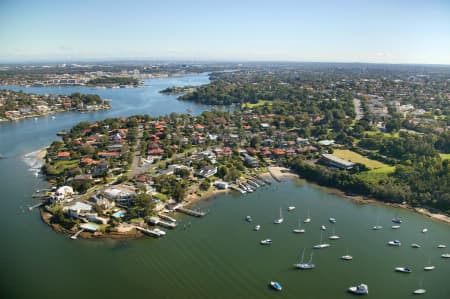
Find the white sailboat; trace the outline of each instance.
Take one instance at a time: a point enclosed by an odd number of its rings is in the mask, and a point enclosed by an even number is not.
[[[435,266],[431,265],[431,257],[428,261],[428,263],[425,267],[424,265],[424,270],[427,271],[431,271],[435,269]]]
[[[378,215],[376,224],[377,225],[373,226],[373,230],[379,230],[383,228],[383,227],[379,225],[379,217]]]
[[[280,206],[280,217],[274,220],[274,224],[281,224],[284,220],[283,216],[282,215],[282,210]]]
[[[340,236],[336,235],[335,233],[335,229],[333,226],[333,234],[330,236],[329,237],[330,240],[335,240],[340,239]]]
[[[304,233],[305,231],[306,230],[301,228],[301,222],[299,217],[298,224],[298,228],[293,229],[293,232],[296,233]]]
[[[305,218],[304,223],[310,223],[311,221],[310,215],[310,211],[308,209],[308,215],[306,219]]]
[[[323,234],[321,233],[320,243],[316,245],[313,246],[314,249],[321,249],[325,248],[330,247],[330,244],[326,243],[322,243],[323,239]]]
[[[421,295],[426,293],[426,291],[427,290],[423,289],[423,280],[421,280],[419,284],[419,289],[414,290],[413,293],[415,295]]]
[[[346,255],[341,256],[341,259],[347,261],[349,261],[353,259],[353,258],[352,256],[348,254],[348,249],[347,247],[346,254]]]
[[[313,253],[311,253],[309,261],[305,263],[304,260],[304,255],[305,249],[303,249],[302,255],[300,263],[294,264],[294,267],[305,270],[308,269],[313,269],[315,266],[312,262]]]

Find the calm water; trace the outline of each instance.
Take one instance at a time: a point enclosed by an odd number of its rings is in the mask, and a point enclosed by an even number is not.
[[[144,89],[94,90],[103,96],[112,99],[114,107],[111,111],[80,114],[58,114],[55,119],[47,118],[0,125],[0,152],[8,158],[0,161],[0,224],[2,236],[0,260],[1,269],[0,298],[122,298],[351,298],[346,292],[348,286],[363,282],[369,284],[370,298],[410,298],[421,282],[427,290],[426,298],[450,298],[450,260],[441,259],[440,254],[450,249],[436,249],[437,244],[450,245],[450,227],[404,210],[375,205],[357,204],[302,181],[277,183],[249,195],[228,194],[200,203],[200,207],[211,211],[210,215],[202,219],[180,216],[180,222],[192,224],[185,230],[180,227],[161,239],[146,238],[130,241],[96,240],[71,240],[65,235],[55,233],[39,220],[38,211],[28,212],[27,207],[36,202],[30,197],[34,190],[46,186],[41,178],[35,176],[32,159],[23,158],[25,154],[44,146],[56,138],[55,133],[62,129],[67,129],[81,120],[94,120],[112,116],[148,113],[153,115],[184,111],[189,106],[196,114],[206,108],[176,101],[175,97],[159,95],[157,91],[168,86],[206,83],[207,75],[179,78],[151,80]],[[314,252],[315,270],[301,271],[293,269],[292,264],[297,262],[304,247],[308,256],[312,246],[320,242],[320,227],[324,223],[328,228],[323,237],[332,247]],[[309,209],[313,222],[304,226],[307,232],[301,236],[290,231],[297,226],[298,217],[305,218]],[[328,217],[336,217],[335,232],[343,238],[334,242],[326,239],[331,232]],[[285,288],[280,294],[266,288],[269,280],[278,280]],[[397,215],[405,221],[399,230],[392,230],[390,220]],[[395,266],[409,266],[414,271],[410,275],[393,272]],[[32,91],[67,93],[82,89],[65,89],[51,88]],[[399,248],[387,247],[386,241],[399,238],[404,245]],[[286,221],[278,226],[271,223],[278,216],[280,205]],[[355,260],[343,263],[338,257],[345,254],[347,247]],[[275,241],[272,246],[260,246],[259,240],[270,237]],[[425,273],[422,269],[430,259],[436,270]],[[378,231],[370,230],[378,218],[385,229]],[[246,215],[251,215],[254,221],[251,225],[243,220]],[[297,205],[296,211],[286,212],[288,205]],[[420,249],[409,248],[410,243],[422,244]],[[259,232],[252,231],[255,224],[263,225]],[[430,230],[427,234],[419,233],[424,226]]]

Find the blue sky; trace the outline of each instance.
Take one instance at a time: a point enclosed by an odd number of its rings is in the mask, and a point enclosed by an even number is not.
[[[271,1],[233,0],[222,1],[184,0],[137,1],[95,0],[36,0],[32,1],[16,0],[0,0],[0,61],[65,60],[132,58],[192,60],[245,60],[365,62],[450,64],[450,0],[371,1],[367,0],[305,1],[275,0]]]

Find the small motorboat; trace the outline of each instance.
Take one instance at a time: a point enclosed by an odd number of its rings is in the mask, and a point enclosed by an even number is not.
[[[270,245],[272,244],[272,240],[270,239],[263,239],[265,240],[261,240],[260,243],[262,245]]]
[[[326,230],[326,226],[324,225],[322,225],[321,228],[321,230],[325,231]]]
[[[347,248],[346,255],[341,256],[341,259],[344,260],[348,261],[353,259],[353,258],[350,254],[349,256],[348,250]]]
[[[377,226],[373,226],[373,230],[381,230],[383,227],[379,225],[375,225]]]
[[[289,211],[292,211],[296,209],[296,207],[294,206],[290,206],[286,209]]]
[[[418,248],[422,247],[418,244],[414,243],[410,245],[412,246],[410,247],[414,248]]]
[[[394,225],[390,227],[393,229],[399,229],[400,227],[400,225]]]
[[[426,271],[431,271],[435,269],[435,266],[429,265],[430,266],[425,266],[424,269]]]
[[[426,292],[426,290],[424,289],[418,289],[414,291],[413,294],[418,295],[425,294]]]
[[[256,225],[254,228],[254,231],[259,231],[261,227],[260,225]]]
[[[271,281],[270,284],[270,286],[274,289],[278,291],[281,291],[282,289],[282,288],[281,284],[275,281]]]
[[[406,267],[396,267],[395,270],[397,272],[406,273],[410,273],[412,272],[411,269],[410,269]]]
[[[247,222],[252,222],[252,217],[250,216],[246,216],[245,219]]]
[[[441,244],[440,244],[436,247],[441,248],[445,248],[448,246]]]
[[[422,233],[425,233],[429,231],[427,230],[429,229],[425,228],[423,230],[422,228]]]
[[[368,294],[368,286],[365,284],[362,283],[356,286],[353,286],[349,287],[348,291],[354,294],[360,295],[364,295]]]
[[[329,222],[332,223],[336,223],[336,219],[332,217],[330,219],[329,217]]]
[[[401,246],[401,242],[398,240],[392,240],[394,241],[389,241],[388,244],[390,246]]]
[[[396,217],[397,218],[393,218],[392,221],[394,223],[401,224],[402,222],[402,220],[401,219]]]
[[[446,254],[442,254],[441,257],[444,258],[450,258],[450,253],[444,253]]]

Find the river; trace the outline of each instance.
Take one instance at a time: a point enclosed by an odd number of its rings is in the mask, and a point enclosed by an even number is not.
[[[341,197],[324,189],[300,180],[278,182],[247,195],[232,193],[221,195],[198,204],[200,208],[211,210],[210,214],[201,219],[178,215],[181,225],[161,239],[144,238],[130,241],[104,240],[72,240],[66,235],[55,233],[41,221],[37,210],[29,212],[27,207],[37,202],[31,196],[34,190],[45,187],[46,183],[36,173],[37,161],[23,156],[56,140],[56,132],[70,127],[82,120],[91,121],[111,117],[146,113],[152,115],[167,114],[174,111],[182,113],[190,107],[195,115],[209,107],[177,101],[175,96],[162,95],[157,92],[168,86],[197,85],[209,82],[206,74],[182,77],[147,80],[144,88],[131,89],[49,88],[22,88],[26,92],[51,93],[93,92],[112,100],[113,108],[108,111],[85,113],[59,113],[54,119],[47,117],[4,124],[0,124],[0,152],[6,157],[0,161],[0,225],[2,239],[0,255],[1,269],[0,298],[245,298],[351,298],[346,290],[349,286],[363,282],[369,285],[370,298],[410,298],[421,283],[426,290],[428,298],[450,298],[450,261],[439,257],[450,249],[437,249],[438,244],[450,245],[450,226],[405,210],[373,204],[360,204]],[[295,270],[291,265],[297,262],[304,247],[308,257],[312,246],[320,242],[322,223],[328,227],[322,236],[332,247],[314,252],[315,269],[308,271]],[[297,225],[298,217],[305,218],[309,209],[312,220],[311,224],[303,224],[306,234],[298,235],[291,232]],[[278,280],[284,287],[282,292],[271,291],[266,284],[271,280]],[[413,271],[410,275],[393,272],[395,266],[410,266]],[[401,217],[404,222],[398,230],[390,229],[392,217]],[[278,215],[282,206],[285,222],[275,226],[272,221]],[[392,239],[400,239],[403,245],[397,249],[385,245]],[[275,242],[270,246],[260,246],[259,240],[270,237]],[[333,241],[327,239],[333,228],[342,239]],[[355,258],[347,263],[338,258],[347,252]],[[430,259],[436,270],[429,272],[422,271]],[[378,220],[384,229],[377,231],[370,229]],[[252,225],[244,221],[246,214],[253,217]],[[338,219],[335,225],[328,224],[329,216]],[[290,213],[285,209],[291,204],[298,208]],[[418,249],[410,248],[411,242],[423,245]],[[255,224],[263,226],[259,232],[252,231]],[[425,226],[430,230],[425,235],[420,232]]]

